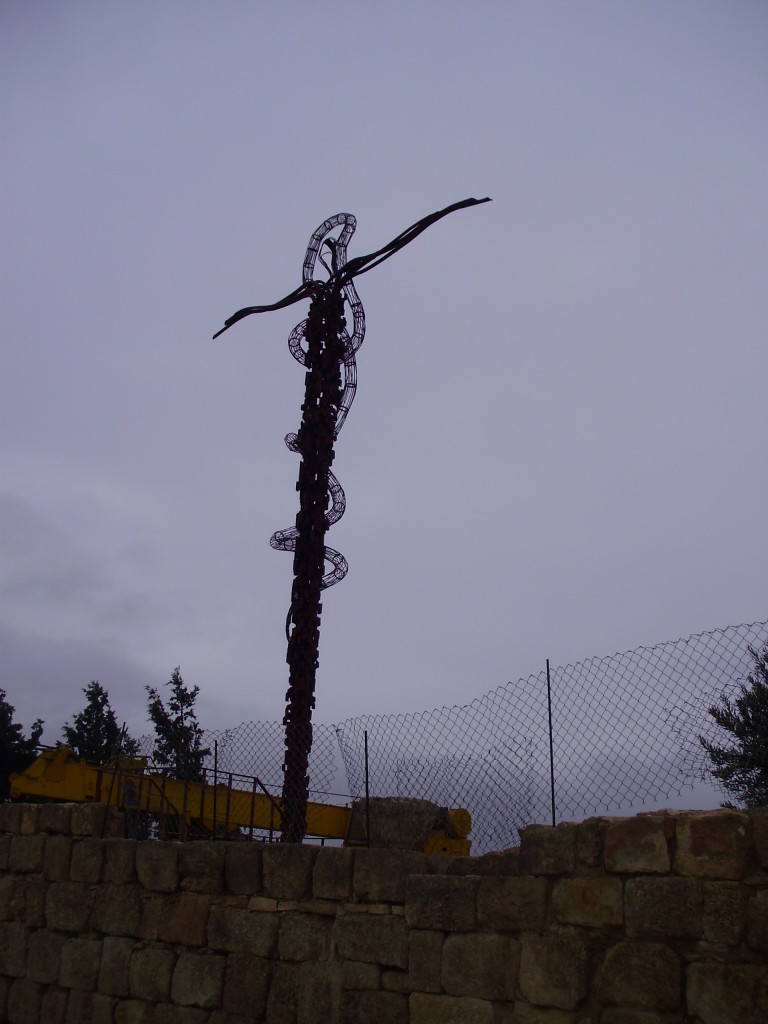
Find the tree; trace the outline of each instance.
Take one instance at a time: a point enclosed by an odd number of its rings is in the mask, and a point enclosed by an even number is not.
[[[119,753],[133,755],[138,753],[138,742],[122,732],[110,703],[108,692],[99,682],[94,680],[82,689],[86,699],[85,708],[74,716],[73,724],[66,723],[63,732],[67,745],[71,747],[79,757],[94,765],[104,764]]]
[[[187,781],[202,781],[204,759],[211,753],[210,748],[202,746],[204,733],[197,720],[194,706],[200,687],[185,687],[178,665],[174,670],[171,679],[166,685],[171,688],[171,695],[166,708],[157,689],[147,686],[148,699],[148,715],[153,724],[156,738],[153,754],[155,762],[159,767],[167,768],[174,777]]]
[[[754,663],[753,669],[739,688],[740,695],[732,701],[723,693],[719,704],[709,707],[708,712],[719,726],[732,735],[733,741],[730,746],[720,746],[701,737],[699,739],[711,762],[710,773],[720,781],[724,789],[748,808],[768,805],[768,641],[762,649],[748,648]],[[724,805],[734,807],[730,802]]]
[[[24,771],[35,758],[40,738],[43,732],[43,720],[37,719],[34,723],[29,737],[24,737],[21,724],[12,721],[16,709],[7,702],[5,690],[0,689],[0,800],[8,799],[10,788],[9,777],[11,773]]]

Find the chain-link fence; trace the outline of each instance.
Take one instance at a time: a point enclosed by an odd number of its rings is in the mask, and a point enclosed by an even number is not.
[[[250,722],[222,730],[203,730],[201,745],[211,751],[204,761],[206,781],[211,781],[216,777],[221,782],[230,773],[257,778],[265,789],[279,795],[282,787],[285,728],[281,722]],[[310,799],[319,802],[331,802],[335,797],[348,795],[342,772],[335,727],[315,723],[312,727],[312,745],[309,759]],[[140,754],[153,760],[154,738],[151,734],[140,737],[138,741]]]
[[[709,778],[698,736],[716,740],[718,729],[707,710],[724,692],[732,696],[753,666],[748,647],[761,648],[768,640],[768,621],[723,629],[554,669],[550,673],[553,764],[551,774],[547,671],[503,685],[463,706],[409,714],[359,716],[335,726],[314,725],[310,768],[311,800],[334,801],[333,791],[344,787],[353,800],[365,795],[366,748],[370,796],[420,797],[444,806],[465,807],[473,814],[472,845],[474,854],[516,846],[519,826],[552,820],[551,786],[553,777],[556,820],[579,819],[594,813],[625,813],[639,805],[654,806]],[[284,727],[277,723],[247,723],[230,730],[205,732],[205,744],[217,752],[216,770],[257,776],[263,785],[279,793],[282,781]],[[144,738],[143,749],[151,752],[151,738]]]

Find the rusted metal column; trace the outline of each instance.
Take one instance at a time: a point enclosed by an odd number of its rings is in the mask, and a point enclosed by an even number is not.
[[[334,431],[342,391],[341,368],[344,356],[343,296],[339,288],[323,288],[311,303],[306,331],[306,387],[301,426],[295,443],[301,458],[297,487],[300,503],[295,523],[297,533],[293,563],[294,574],[288,623],[288,645],[289,685],[286,695],[287,706],[283,720],[285,727],[285,746],[282,842],[300,843],[304,837],[309,781],[307,769],[312,742],[312,711],[314,707],[316,671],[319,663],[319,636],[325,555],[325,535],[328,527],[329,475],[334,456]]]

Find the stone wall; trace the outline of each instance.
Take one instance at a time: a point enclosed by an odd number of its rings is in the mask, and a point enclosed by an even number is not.
[[[266,846],[245,842],[174,844],[117,838],[120,822],[98,805],[5,805],[0,805],[0,1019],[15,1024],[241,1024],[258,1021],[273,1024],[727,1024],[766,1024],[768,1013],[768,813],[674,812],[524,830],[520,850],[474,859],[428,857],[413,851]]]

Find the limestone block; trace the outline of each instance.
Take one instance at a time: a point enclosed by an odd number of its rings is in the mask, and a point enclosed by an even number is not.
[[[87,837],[73,842],[71,858],[70,875],[71,880],[94,884],[100,881],[104,853],[102,839]]]
[[[125,838],[126,834],[126,816],[124,812],[115,807],[110,807],[106,813],[106,824],[101,833],[102,838]]]
[[[622,925],[624,916],[624,894],[621,880],[613,877],[589,877],[581,878],[563,879],[555,883],[552,895],[552,905],[554,916],[557,922],[595,928],[608,928]]]
[[[69,989],[67,996],[67,1005],[65,1014],[63,1019],[66,1024],[73,1024],[80,1021],[91,1021],[91,1009],[92,993],[76,989]]]
[[[45,903],[47,887],[44,879],[38,876],[26,876],[24,890],[24,907],[23,920],[29,927],[40,928],[45,927]]]
[[[389,992],[407,994],[413,991],[413,986],[409,975],[407,971],[394,969],[389,970],[383,969],[381,973],[381,989]]]
[[[95,992],[91,993],[82,990],[70,989],[68,994],[65,1024],[82,1024],[86,1021],[90,1024],[113,1024],[114,1014],[114,1008],[118,999]]]
[[[328,958],[333,918],[310,914],[290,913],[281,915],[278,945],[278,951],[280,959],[297,961],[324,960]]]
[[[543,875],[571,874],[576,868],[576,850],[577,826],[571,823],[565,823],[555,827],[540,825],[531,825],[521,830],[520,869],[522,874]]]
[[[72,804],[56,803],[51,802],[40,805],[39,812],[39,828],[41,832],[57,834],[68,836],[71,834],[71,822]]]
[[[141,894],[142,915],[138,938],[148,941],[157,941],[159,937],[159,931],[161,923],[165,915],[166,901],[167,897],[160,895],[148,895],[140,890]]]
[[[682,875],[723,879],[739,879],[745,874],[751,850],[750,818],[746,812],[722,809],[716,811],[697,813],[679,817],[677,829],[677,846],[675,858],[675,872]]]
[[[334,936],[338,954],[341,958],[405,969],[408,963],[408,927],[402,918],[389,915],[348,915],[335,919]]]
[[[19,830],[20,834],[29,836],[38,834],[40,831],[39,825],[40,805],[36,804],[27,804],[22,806]]]
[[[117,1000],[109,996],[97,992],[92,994],[90,1008],[90,1021],[94,1024],[113,1024],[114,1014],[114,1007]],[[79,1020],[80,1024],[89,1018],[80,1016]],[[71,1002],[73,992],[70,992],[70,1000]]]
[[[689,966],[687,972],[687,1011],[707,1024],[764,1024],[768,1017],[768,971],[764,965],[733,965],[714,963],[696,963]]]
[[[147,841],[136,844],[136,869],[139,881],[144,888],[150,891],[161,892],[175,892],[179,886],[178,855],[178,844],[160,841]]]
[[[752,812],[753,843],[758,862],[764,870],[768,870],[768,809],[763,809]]]
[[[71,821],[72,805],[68,804],[51,802],[40,805],[39,812],[39,828],[41,832],[70,836],[71,832]]]
[[[339,964],[331,963],[305,963],[299,966],[295,1024],[316,1024],[320,1021],[338,1021],[341,997],[341,973]]]
[[[23,924],[16,922],[2,922],[0,926],[0,976],[17,977],[23,977],[26,972],[26,961],[28,941],[28,931]]]
[[[415,875],[408,878],[406,885],[406,919],[410,927],[431,930],[456,931],[471,931],[476,927],[477,909],[477,897],[480,880],[476,877]]]
[[[341,848],[323,847],[318,852],[315,862],[313,876],[313,893],[316,898],[338,900],[346,900],[352,893],[352,874],[355,855],[356,851],[350,848]]]
[[[685,938],[692,939],[701,938],[703,931],[703,895],[701,883],[696,879],[673,877],[661,878],[632,878],[627,880],[625,887],[625,905],[626,933],[629,938],[658,939]]]
[[[0,920],[8,921],[13,920],[20,921],[24,919],[26,899],[26,878],[13,875],[6,875],[0,878]]]
[[[58,982],[62,948],[66,938],[63,934],[49,931],[45,929],[39,929],[30,933],[29,937],[27,977],[31,980],[46,985]]]
[[[312,875],[315,861],[320,847],[298,844],[272,844],[263,847],[262,858],[264,894],[279,900],[299,900],[310,898],[312,894]]]
[[[106,831],[106,815],[107,809],[104,804],[88,802],[71,804],[71,831],[73,836],[86,836],[101,837]]]
[[[591,874],[599,871],[603,866],[604,839],[608,828],[617,819],[601,816],[588,819],[578,824],[577,828],[576,851],[577,861],[580,871]]]
[[[291,963],[276,963],[273,968],[267,1003],[266,1024],[296,1024],[297,1016],[297,1004],[299,981],[299,965]]]
[[[380,989],[382,969],[377,965],[353,961],[344,961],[341,965],[341,985],[343,990],[350,989],[358,990],[371,989]]]
[[[479,858],[475,857],[450,857],[443,853],[424,853],[425,874],[479,874],[480,872],[472,869],[477,863]],[[451,870],[460,860],[467,870]]]
[[[429,835],[441,813],[440,807],[431,801],[405,797],[372,797],[368,802],[361,800],[353,803],[349,834],[355,841],[366,842],[368,824],[370,828],[370,848],[375,849],[406,849],[417,852],[422,851]]]
[[[59,983],[62,987],[71,988],[87,991],[93,991],[96,987],[98,978],[101,956],[101,942],[95,939],[75,938],[68,938],[61,949],[61,962],[59,976]]]
[[[439,993],[441,989],[441,963],[444,934],[440,931],[411,930],[409,934],[409,950],[408,969],[412,990],[427,993]]]
[[[586,1024],[590,1021],[590,1017],[584,1017],[580,1012],[537,1006],[519,1001],[508,1009],[508,1014],[502,1018],[504,1024],[509,1020],[509,1024]],[[600,1024],[604,1024],[603,1017]]]
[[[7,1024],[32,1024],[40,1020],[40,1010],[42,995],[42,987],[38,984],[28,980],[17,978],[11,985],[7,1001]]]
[[[267,959],[231,953],[227,959],[223,990],[223,1009],[229,1013],[250,1016],[254,1019],[261,1019],[265,1014],[270,981],[272,973],[272,964]]]
[[[607,952],[597,975],[596,986],[597,995],[602,1004],[613,1005],[629,1004],[642,1008],[665,1011],[678,1009],[680,1002],[681,976],[681,964],[676,955],[665,945],[653,943],[625,942],[611,947]]]
[[[747,942],[751,948],[763,953],[768,953],[768,889],[763,889],[754,893],[749,900],[747,914]]]
[[[43,992],[40,1008],[40,1024],[65,1024],[67,1010],[68,996],[73,990],[68,990],[57,988],[49,988]]]
[[[409,875],[423,874],[425,869],[425,858],[422,853],[411,850],[387,849],[370,849],[362,848],[355,851],[353,883],[353,894],[356,899],[373,902],[405,903],[406,880]]]
[[[19,834],[21,823],[22,804],[0,803],[0,831],[6,833]]]
[[[114,1012],[114,1020],[115,1024],[148,1024],[153,1007],[142,1000],[121,1000],[116,1004]]]
[[[129,966],[129,981],[130,993],[133,998],[157,1002],[166,1001],[170,993],[171,980],[176,958],[174,951],[160,945],[140,943],[134,947]]]
[[[6,1019],[7,996],[11,985],[11,979],[0,976],[0,1020]]]
[[[130,996],[129,967],[131,955],[136,944],[132,938],[114,937],[109,936],[104,938],[102,945],[102,955],[99,972],[98,989],[105,994],[122,997]]]
[[[443,989],[450,995],[465,996],[489,1000],[514,1000],[520,960],[520,941],[509,936],[493,934],[477,933],[472,935],[454,934],[446,936],[442,951],[441,970],[441,981]]]
[[[65,881],[70,879],[71,852],[72,848],[72,840],[68,837],[61,835],[48,835],[45,841],[44,866],[44,877],[50,881]]]
[[[179,853],[179,864],[181,879],[181,889],[193,892],[217,893],[222,891],[224,882],[224,863],[227,844],[201,841],[182,844]]]
[[[738,882],[720,882],[703,882],[704,918],[704,938],[710,943],[734,946],[740,942],[743,933],[746,916],[746,894]]]
[[[409,1024],[409,1014],[408,999],[406,995],[394,992],[356,990],[348,990],[342,996],[340,1020],[347,1024]]]
[[[275,953],[278,929],[277,915],[273,913],[257,913],[235,907],[221,906],[213,906],[210,911],[208,929],[208,941],[210,948],[265,957],[270,957]]]
[[[158,923],[158,937],[161,941],[175,944],[201,947],[207,945],[207,928],[211,901],[208,895],[192,893],[180,893],[172,896],[165,900],[164,911]]]
[[[91,919],[91,928],[106,935],[140,937],[141,927],[143,906],[141,896],[141,891],[138,885],[111,885],[105,883],[95,888],[93,894],[94,904]]]
[[[254,842],[233,843],[225,843],[225,863],[224,868],[226,889],[231,893],[249,895],[262,892],[262,853],[264,848],[262,844]]]
[[[666,874],[670,869],[668,839],[674,832],[675,819],[665,816],[644,816],[615,820],[607,826],[604,841],[604,865],[607,872],[621,873]]]
[[[95,892],[83,883],[62,881],[51,883],[48,888],[45,905],[46,923],[50,929],[79,933],[86,931],[92,909]]]
[[[221,1006],[224,972],[226,964],[226,957],[207,952],[190,952],[179,955],[173,974],[171,989],[171,998],[174,1003],[184,1006],[195,1006],[207,1009],[213,1009]]]
[[[0,871],[7,871],[9,861],[12,836],[3,833],[0,837]]]
[[[491,852],[478,857],[453,857],[443,856],[439,857],[431,856],[427,858],[431,873],[436,874],[491,876],[496,877],[516,876],[520,874],[520,852],[519,847],[501,852]]]
[[[412,993],[409,999],[410,1024],[494,1024],[494,1008],[491,1002],[480,999],[417,993]]]
[[[482,878],[479,883],[477,903],[479,924],[483,927],[505,931],[541,931],[545,924],[547,908],[547,880],[541,877],[521,876],[519,877],[492,877]]]
[[[11,842],[9,857],[9,871],[21,873],[42,872],[44,860],[45,842],[45,837],[38,835],[14,835]]]
[[[525,936],[523,940],[519,974],[520,990],[527,1001],[535,1004],[563,1009],[574,1009],[587,992],[588,980],[588,961],[586,948],[580,939],[572,936]]]
[[[128,839],[110,838],[103,841],[104,854],[103,878],[105,882],[116,884],[130,884],[136,881],[135,864],[137,841]]]

